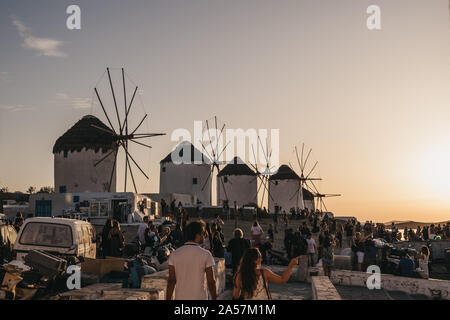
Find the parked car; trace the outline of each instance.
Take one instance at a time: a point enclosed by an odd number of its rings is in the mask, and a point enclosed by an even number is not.
[[[14,245],[14,250],[17,256],[17,260],[24,261],[24,258],[30,250],[41,250],[56,255],[70,257],[96,258],[96,239],[94,227],[88,222],[80,220],[61,218],[36,217],[26,219],[19,233],[16,241]]]
[[[13,226],[2,222],[0,222],[0,264],[3,264],[5,262],[10,262],[13,258],[13,247],[17,237],[17,232]]]

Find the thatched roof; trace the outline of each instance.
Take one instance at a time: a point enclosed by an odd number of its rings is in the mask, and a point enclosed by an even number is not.
[[[304,188],[303,189],[303,198],[304,200],[308,200],[312,201],[314,200],[314,196],[313,195],[310,191]]]
[[[102,128],[110,130],[104,123],[94,116],[90,115],[86,115],[60,137],[57,140],[53,148],[53,154],[65,151],[75,152],[74,151],[80,152],[84,148],[87,150],[91,149],[97,152],[100,150],[104,153],[115,148],[116,147],[113,135],[91,126],[92,124]]]
[[[300,180],[300,178],[289,166],[285,165],[281,165],[276,174],[270,176],[269,180]]]
[[[200,151],[196,148],[191,143],[187,141],[183,141],[175,147],[174,151],[179,153],[178,154],[181,159],[182,159],[185,148],[186,149],[190,148],[191,150],[191,156],[190,163],[186,163],[189,164],[196,164],[194,160],[200,160],[201,158],[202,163],[207,164],[211,164],[211,162],[207,156],[206,156]],[[160,161],[161,165],[163,163],[172,163],[172,151],[164,158]]]
[[[257,174],[247,166],[240,158],[236,157],[232,160],[232,161],[223,168],[218,174],[218,176],[242,175],[253,176]]]

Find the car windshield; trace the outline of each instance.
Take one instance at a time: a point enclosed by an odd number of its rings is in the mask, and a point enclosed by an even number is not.
[[[61,224],[48,223],[34,222],[29,222],[25,227],[20,238],[20,244],[27,245],[44,246],[57,247],[61,247],[68,248],[72,246],[72,232],[70,226]]]

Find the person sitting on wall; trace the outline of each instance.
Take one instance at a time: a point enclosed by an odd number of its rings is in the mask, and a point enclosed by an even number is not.
[[[399,264],[398,264],[396,273],[401,276],[408,277],[416,277],[416,275],[414,271],[415,267],[414,262],[409,256],[406,252],[402,251],[400,255],[401,258]]]

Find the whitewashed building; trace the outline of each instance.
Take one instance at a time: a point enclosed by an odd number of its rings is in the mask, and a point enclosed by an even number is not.
[[[66,132],[62,136],[57,139],[53,148],[54,160],[54,188],[56,193],[85,192],[104,192],[108,191],[112,192],[116,192],[116,174],[114,169],[110,190],[108,188],[115,163],[115,152],[110,153],[117,147],[112,135],[91,126],[94,125],[105,129],[109,128],[95,116],[87,115],[80,120]],[[106,159],[96,166],[94,164],[106,156]]]
[[[258,179],[255,172],[250,168],[239,158],[235,157],[232,161],[225,166],[217,175],[217,193],[218,205],[224,205],[224,201],[228,201],[228,206],[233,207],[235,200],[238,207],[250,204],[257,204],[257,189]]]
[[[107,218],[113,218],[117,220],[121,223],[132,223],[141,222],[144,216],[156,217],[160,215],[160,204],[147,196],[128,192],[116,192],[112,193],[106,192],[83,192],[79,193],[39,193],[30,195],[29,206],[25,212],[30,213],[38,217],[66,216],[73,214],[78,214],[85,218],[89,218],[92,223],[97,224],[104,224]]]
[[[269,212],[275,212],[277,206],[281,211],[285,210],[288,214],[292,207],[297,210],[305,207],[310,210],[314,210],[314,198],[311,192],[303,188],[302,192],[300,192],[300,178],[288,165],[281,165],[277,173],[269,177],[269,190],[270,196],[268,200]],[[304,200],[302,202],[302,195]]]
[[[175,147],[173,153],[178,155],[177,159],[172,159],[172,151],[164,159],[160,161],[160,194],[183,194],[191,195],[197,198],[204,206],[211,206],[211,189],[212,185],[211,167],[211,163],[209,159],[189,142],[184,141]]]

